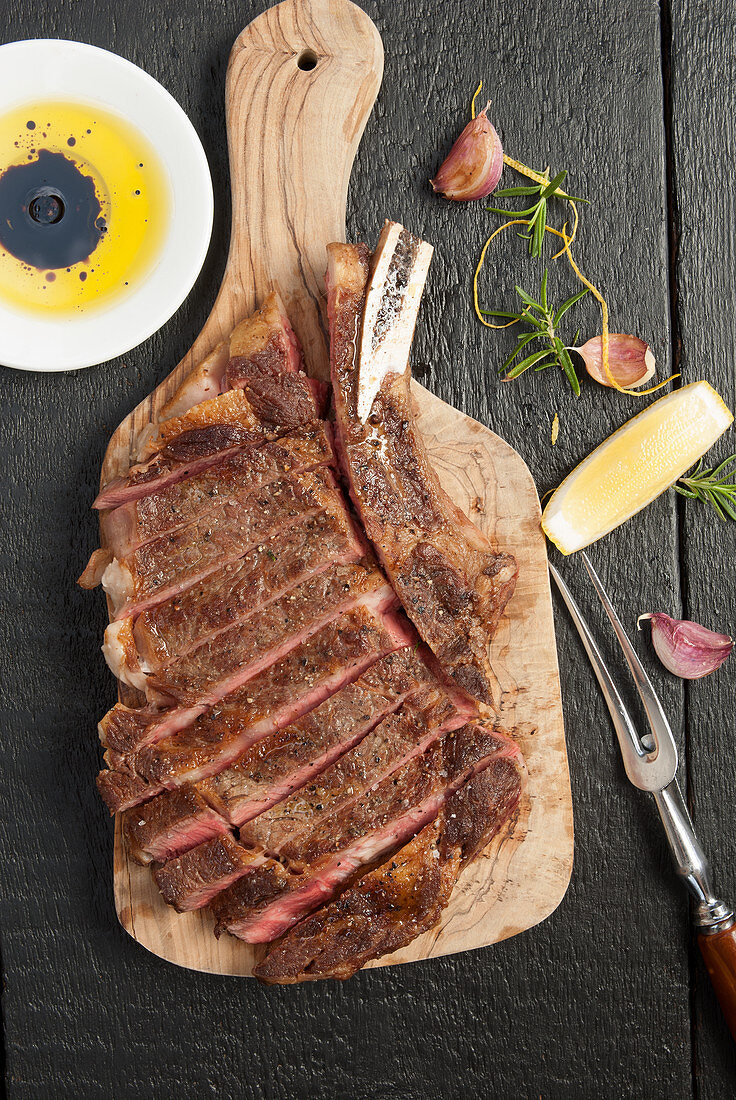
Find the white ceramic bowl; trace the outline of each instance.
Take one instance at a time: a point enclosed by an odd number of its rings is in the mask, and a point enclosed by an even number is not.
[[[171,189],[171,212],[168,232],[157,261],[138,287],[123,299],[80,316],[47,318],[21,313],[0,301],[0,364],[24,370],[55,371],[78,369],[104,362],[128,351],[152,335],[174,314],[189,293],[204,262],[210,240],[213,216],[213,190],[206,156],[192,124],[174,98],[146,72],[121,57],[91,45],[62,40],[42,39],[0,45],[0,115],[31,101],[66,99],[99,106],[121,115],[144,135],[157,151]]]

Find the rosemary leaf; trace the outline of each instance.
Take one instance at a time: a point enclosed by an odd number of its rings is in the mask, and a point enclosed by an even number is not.
[[[507,378],[515,378],[538,362],[548,354],[548,349],[543,350],[535,353],[522,360],[508,371]]]
[[[544,270],[540,284],[539,300],[535,299],[521,287],[516,286],[515,290],[525,307],[523,312],[516,315],[494,311],[483,310],[484,315],[506,317],[526,325],[534,331],[523,333],[517,341],[514,349],[498,370],[508,381],[517,378],[533,366],[535,372],[544,370],[555,364],[562,370],[576,396],[580,396],[580,383],[569,352],[557,332],[557,326],[560,318],[583,297],[587,290],[579,292],[568,299],[555,312],[550,304],[548,290],[548,269]],[[541,339],[545,346],[519,360],[518,358],[532,342]]]
[[[736,454],[732,454],[715,467],[704,467],[702,458],[691,471],[682,476],[674,487],[679,494],[690,499],[696,499],[711,506],[721,520],[729,518],[736,521],[736,482],[730,479],[736,473],[733,469],[733,465],[736,461]]]
[[[553,320],[553,327],[557,327],[562,317],[568,310],[588,293],[588,289],[585,288],[566,300],[560,307],[555,314]]]
[[[538,184],[531,186],[519,186],[502,189],[495,191],[496,197],[508,197],[522,195],[538,194],[539,190]]]

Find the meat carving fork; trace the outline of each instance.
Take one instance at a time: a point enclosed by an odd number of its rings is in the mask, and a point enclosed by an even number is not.
[[[715,991],[731,1031],[736,1040],[736,924],[733,911],[714,893],[708,861],[699,843],[676,777],[678,755],[671,729],[658,697],[630,642],[601,582],[586,554],[581,552],[582,560],[615,632],[642,700],[651,732],[639,736],[588,625],[570,591],[555,567],[549,562],[550,572],[558,587],[583,642],[613,721],[627,777],[634,786],[652,794],[662,821],[677,872],[695,901],[694,911],[699,945]]]

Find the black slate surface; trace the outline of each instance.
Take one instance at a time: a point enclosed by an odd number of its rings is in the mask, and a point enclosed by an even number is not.
[[[92,784],[100,760],[94,725],[115,694],[98,648],[105,618],[101,599],[74,587],[97,533],[89,510],[104,449],[115,424],[173,367],[204,321],[224,267],[229,212],[222,99],[227,50],[261,5],[132,0],[106,5],[89,0],[29,0],[5,9],[0,40],[40,36],[78,38],[119,52],[153,73],[183,104],[204,140],[217,195],[215,234],[207,264],[187,303],[159,334],[123,359],[77,374],[43,376],[0,369],[4,516],[2,548],[2,728],[0,917],[7,1089],[11,1097],[402,1097],[729,1097],[736,1083],[735,1053],[692,942],[686,901],[672,874],[653,808],[624,782],[606,712],[569,621],[558,614],[558,636],[576,818],[576,859],[571,886],[558,911],[540,927],[488,950],[360,975],[347,984],[280,989],[179,970],[144,952],[118,927],[111,892],[111,827]],[[495,373],[512,337],[485,332],[473,321],[468,276],[492,218],[478,205],[452,206],[432,197],[426,182],[466,118],[468,96],[481,76],[507,151],[536,167],[570,168],[573,189],[589,198],[578,253],[581,264],[606,290],[614,329],[637,332],[653,344],[662,376],[675,366],[686,382],[707,376],[733,407],[734,134],[733,13],[727,0],[706,3],[573,0],[569,3],[365,2],[385,41],[387,73],[359,153],[349,196],[349,234],[373,241],[385,215],[400,220],[438,246],[413,356],[424,384],[506,437],[528,461],[542,493],[640,405],[589,384],[577,402],[555,372],[504,387]],[[736,634],[736,588],[731,567],[736,530],[669,493],[590,553],[631,630],[643,610],[685,611],[708,625]],[[683,751],[681,775],[724,894],[736,900],[732,808],[734,797],[733,668],[685,690],[653,662],[645,638],[637,639]],[[541,273],[510,236],[488,259],[483,296],[490,306],[509,308],[515,281],[530,288]],[[573,561],[564,570],[600,631],[604,627]],[[550,272],[550,292],[562,298],[576,287],[562,260]],[[587,300],[578,311],[585,335],[595,332],[596,311]],[[557,447],[549,443],[554,411],[562,423]],[[716,448],[718,456],[734,449],[732,432]]]

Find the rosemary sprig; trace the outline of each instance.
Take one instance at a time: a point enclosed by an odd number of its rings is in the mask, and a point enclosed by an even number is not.
[[[531,327],[531,331],[521,336],[515,349],[500,368],[499,372],[506,372],[506,379],[510,380],[518,377],[532,366],[537,372],[556,364],[563,370],[576,396],[580,394],[579,380],[568,351],[557,333],[560,320],[572,306],[589,292],[585,288],[569,298],[555,311],[549,303],[547,292],[548,273],[545,269],[541,282],[539,300],[535,300],[519,286],[514,287],[526,308],[519,314],[497,311],[481,310],[486,315],[509,319],[510,323],[521,322]],[[542,341],[544,346],[519,359],[520,354],[536,341]]]
[[[690,473],[682,476],[674,487],[676,491],[687,498],[700,500],[712,506],[720,518],[736,520],[736,482],[729,480],[734,474],[728,469],[736,460],[736,454],[732,454],[715,468],[704,467],[702,458]]]
[[[528,232],[520,235],[529,241],[529,253],[536,258],[541,257],[547,219],[547,203],[552,197],[574,202],[587,202],[579,197],[569,195],[559,188],[567,175],[566,169],[562,171],[549,182],[547,169],[542,175],[545,182],[528,186],[520,186],[503,189],[495,192],[496,197],[529,196],[538,195],[537,201],[525,210],[515,211],[493,207],[486,207],[487,211],[512,219],[529,218]]]

